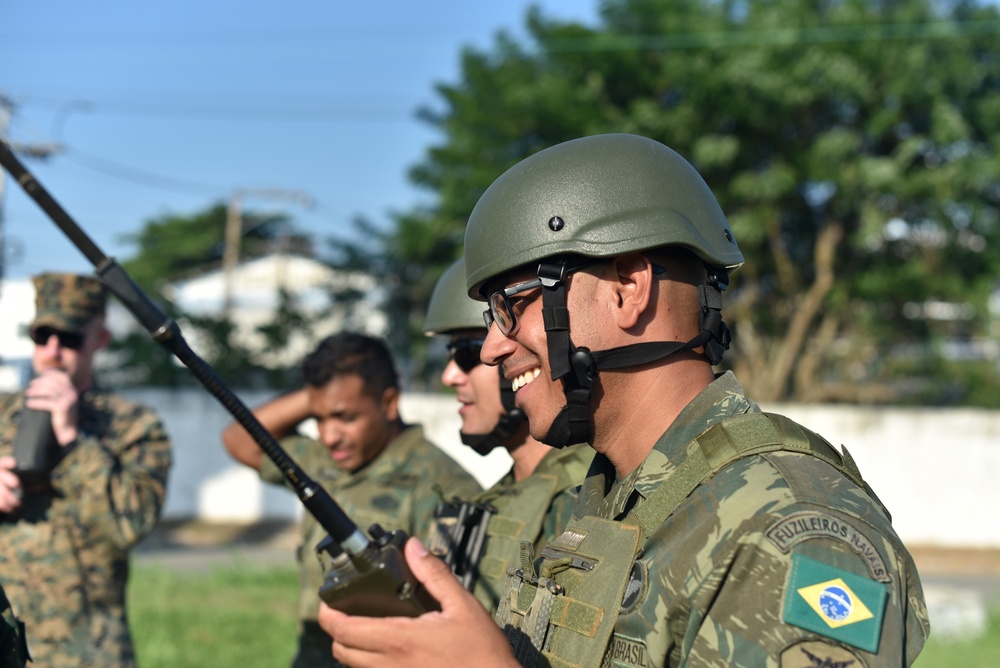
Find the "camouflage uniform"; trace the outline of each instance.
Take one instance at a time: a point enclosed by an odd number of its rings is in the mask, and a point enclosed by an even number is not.
[[[488,521],[483,552],[476,569],[477,575],[471,591],[491,614],[495,613],[501,595],[508,566],[519,563],[520,543],[529,540],[537,551],[562,532],[569,520],[577,501],[577,493],[595,453],[587,444],[578,444],[562,449],[552,449],[545,455],[531,475],[520,481],[515,481],[511,471],[487,491],[471,499],[472,503],[490,506],[494,511]]]
[[[24,668],[29,657],[25,641],[25,630],[24,625],[14,614],[10,604],[3,589],[0,587],[0,615],[2,619],[0,623],[0,668]]]
[[[80,436],[75,444],[67,447],[51,474],[51,490],[25,494],[17,515],[0,515],[0,582],[29,629],[29,647],[36,663],[52,668],[75,666],[134,666],[134,653],[126,618],[125,591],[128,568],[128,551],[157,524],[164,498],[171,457],[169,441],[160,420],[152,410],[95,386],[80,396],[78,409]],[[23,392],[0,396],[0,456],[10,454],[24,399]]]
[[[786,430],[770,443],[809,443],[814,456],[787,446],[763,448],[756,454],[739,456],[739,425],[769,423],[732,375],[727,372],[688,405],[637,469],[620,481],[608,459],[597,454],[568,529],[542,551],[540,562],[513,569],[497,619],[509,634],[522,663],[561,666],[653,666],[710,665],[802,667],[911,665],[930,631],[920,582],[912,560],[890,525],[888,515],[860,479],[852,462],[816,436],[780,416],[772,421]],[[698,469],[715,473],[703,478]]]
[[[334,465],[327,448],[321,442],[302,436],[291,436],[280,440],[281,447],[317,482],[323,486],[356,524],[364,530],[376,522],[387,530],[401,529],[412,535],[424,535],[440,498],[434,489],[439,486],[445,496],[471,496],[481,491],[479,484],[458,464],[442,451],[424,438],[422,428],[411,425],[376,458],[362,469],[352,473],[342,471]],[[301,522],[302,543],[298,552],[300,575],[299,615],[301,631],[298,655],[292,665],[298,668],[336,665],[330,653],[331,639],[318,627],[317,618],[320,600],[317,594],[325,578],[314,548],[327,535],[313,517],[305,512]],[[264,458],[259,474],[263,480],[277,484],[284,483],[284,477],[271,460]]]

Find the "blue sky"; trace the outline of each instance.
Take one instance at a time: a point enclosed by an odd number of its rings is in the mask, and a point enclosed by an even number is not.
[[[263,211],[286,210],[301,228],[320,237],[350,234],[350,221],[359,214],[383,223],[389,211],[407,209],[427,196],[407,183],[406,173],[440,137],[414,114],[419,107],[437,105],[434,84],[457,81],[461,47],[489,48],[500,28],[521,36],[528,5],[537,4],[546,16],[594,24],[598,0],[564,0],[469,2],[443,0],[379,3],[309,2],[302,0],[224,2],[176,0],[167,3],[38,1],[0,3],[0,92],[18,104],[7,134],[12,141],[26,143],[60,142],[66,150],[45,162],[25,159],[26,165],[107,254],[125,258],[134,250],[120,240],[152,217],[167,213],[191,214],[228,197],[234,189],[277,189],[307,193],[317,203],[311,208],[265,197],[248,197],[245,207]],[[7,247],[4,277],[21,278],[46,270],[91,271],[89,263],[7,175],[4,207]]]

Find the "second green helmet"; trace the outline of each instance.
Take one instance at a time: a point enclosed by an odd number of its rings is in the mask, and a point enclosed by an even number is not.
[[[424,334],[429,336],[447,334],[456,330],[475,329],[482,329],[486,327],[483,315],[484,307],[482,303],[469,298],[465,288],[465,269],[463,260],[459,259],[448,268],[437,281],[428,305],[423,330]]]
[[[718,202],[698,172],[676,152],[655,140],[631,134],[608,134],[581,138],[558,144],[525,159],[507,170],[481,196],[470,217],[465,236],[466,288],[470,297],[483,301],[482,287],[486,281],[516,268],[551,256],[572,254],[594,257],[612,257],[630,252],[675,245],[687,248],[709,265],[730,270],[740,267],[744,260]]]

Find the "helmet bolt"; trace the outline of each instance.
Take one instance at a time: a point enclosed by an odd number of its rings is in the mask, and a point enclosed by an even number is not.
[[[548,226],[552,231],[557,232],[563,229],[565,225],[564,220],[558,216],[554,216],[548,220]]]

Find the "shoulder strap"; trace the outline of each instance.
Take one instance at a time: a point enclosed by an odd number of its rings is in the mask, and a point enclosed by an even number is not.
[[[660,485],[651,496],[631,511],[624,521],[637,525],[642,533],[640,544],[673,512],[694,489],[733,462],[744,457],[778,451],[798,452],[816,457],[828,463],[865,491],[889,517],[889,513],[862,478],[857,466],[846,449],[841,453],[822,437],[781,415],[770,413],[745,413],[714,424],[688,445],[686,458],[671,476],[669,484]]]

